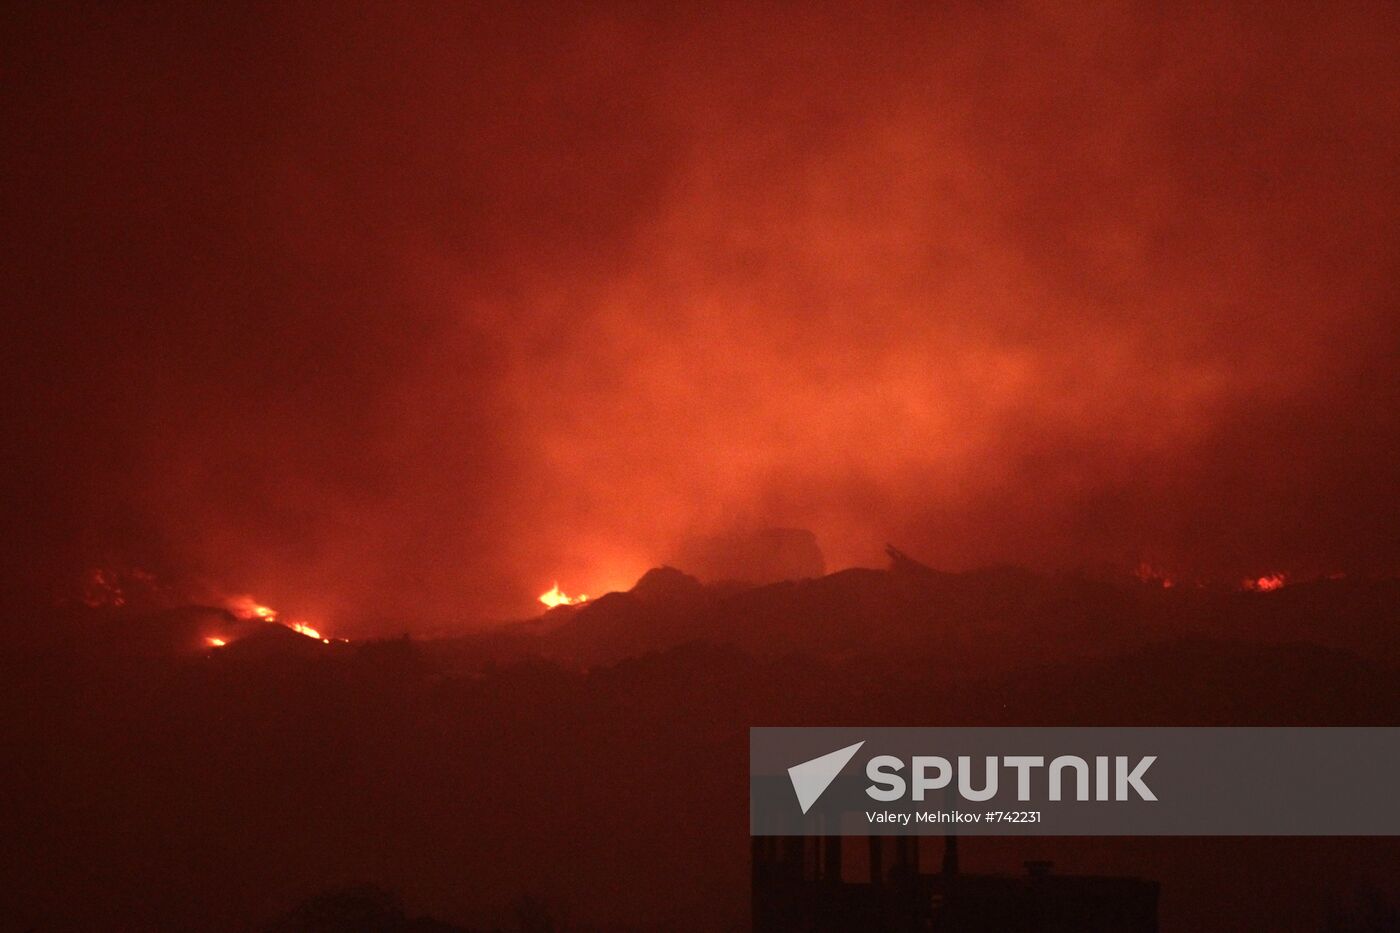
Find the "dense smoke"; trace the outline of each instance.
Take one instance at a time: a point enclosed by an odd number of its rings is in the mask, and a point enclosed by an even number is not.
[[[624,586],[698,537],[782,526],[814,530],[830,568],[877,561],[887,540],[946,568],[1008,560],[1047,568],[1150,562],[1184,575],[1395,571],[1400,564],[1396,361],[1400,10],[1394,4],[1178,7],[1025,3],[844,11],[837,7],[500,8],[472,5],[22,8],[6,12],[6,205],[14,235],[5,291],[21,330],[6,364],[18,457],[7,479],[14,581],[38,592],[109,560],[368,628],[521,614],[556,579],[570,592]]]

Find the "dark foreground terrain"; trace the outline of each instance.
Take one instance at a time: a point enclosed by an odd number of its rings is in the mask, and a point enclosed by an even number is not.
[[[3,657],[5,840],[0,852],[0,928],[39,931],[309,929],[338,910],[382,910],[399,929],[745,930],[751,906],[746,786],[747,727],[760,724],[1345,725],[1400,723],[1400,583],[1332,579],[1257,592],[1038,575],[1011,569],[942,575],[895,553],[889,571],[857,570],[763,587],[705,587],[675,570],[652,571],[634,590],[477,637],[331,644],[235,620],[222,610],[59,610],[24,620]],[[1389,928],[1400,893],[1400,842],[1388,839],[968,839],[961,861],[972,872],[1020,872],[1026,860],[1052,860],[1059,872],[1139,876],[1160,882],[1163,931],[1334,931]],[[204,639],[227,635],[228,646],[209,649]]]

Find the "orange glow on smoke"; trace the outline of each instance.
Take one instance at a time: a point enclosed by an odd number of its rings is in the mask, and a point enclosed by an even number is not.
[[[278,613],[274,608],[258,603],[251,595],[241,595],[225,600],[225,608],[238,618],[247,620],[258,619],[271,622],[277,619]]]
[[[563,605],[574,605],[586,602],[588,598],[586,594],[570,597],[560,589],[556,581],[551,589],[538,597],[538,601],[551,609]]]

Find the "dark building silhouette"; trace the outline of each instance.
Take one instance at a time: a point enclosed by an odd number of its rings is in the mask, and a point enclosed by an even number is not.
[[[1158,883],[1130,877],[1071,876],[1054,874],[1048,862],[1027,862],[1024,876],[963,874],[958,867],[957,837],[947,837],[942,865],[937,873],[920,872],[918,837],[753,837],[753,928],[756,933],[819,933],[857,930],[890,933],[1156,933]],[[868,845],[868,877],[860,881],[842,878],[843,845]]]

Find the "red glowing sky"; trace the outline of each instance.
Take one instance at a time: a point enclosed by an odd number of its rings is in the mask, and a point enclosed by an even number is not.
[[[9,479],[12,579],[35,586],[108,558],[207,581],[318,616],[447,621],[521,612],[556,579],[570,592],[624,586],[695,534],[778,525],[814,529],[832,566],[875,562],[886,540],[944,567],[1008,560],[1044,567],[1149,561],[1189,573],[1397,569],[1397,165],[1400,10],[1388,4],[1157,10],[1155,6],[1030,4],[863,13],[741,5],[660,11],[405,5],[212,11],[187,7],[8,11],[4,155],[14,231],[6,294],[20,326],[7,369],[19,457]]]

